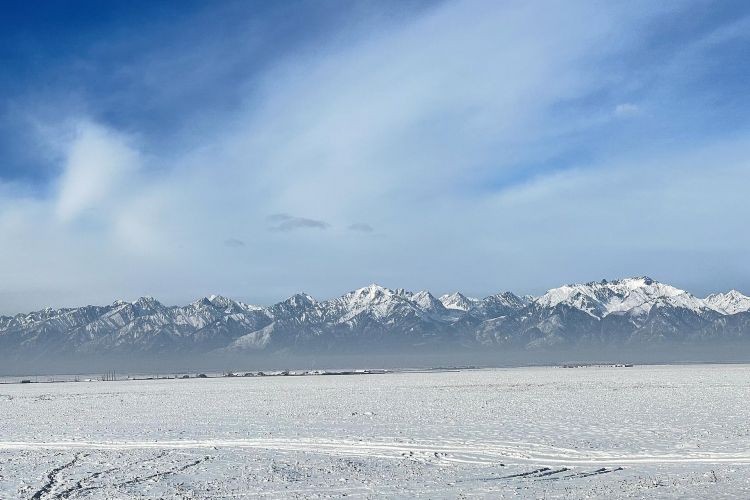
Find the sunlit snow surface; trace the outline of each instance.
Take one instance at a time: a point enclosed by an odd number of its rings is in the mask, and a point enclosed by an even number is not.
[[[453,498],[458,496],[575,498],[584,497],[750,497],[750,365],[706,365],[698,366],[531,368],[373,375],[242,378],[0,385],[0,498],[193,498],[394,497]]]

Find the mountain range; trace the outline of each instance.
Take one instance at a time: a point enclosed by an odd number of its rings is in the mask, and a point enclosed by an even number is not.
[[[175,354],[183,353],[348,352],[368,353],[395,350],[460,349],[555,349],[582,346],[636,345],[669,342],[689,343],[750,341],[750,298],[735,290],[699,298],[686,291],[645,277],[560,286],[536,297],[504,292],[482,298],[471,298],[458,292],[437,297],[426,291],[413,292],[371,285],[322,302],[300,293],[269,307],[255,306],[220,296],[205,297],[185,306],[167,306],[148,296],[132,302],[117,301],[109,305],[44,310],[11,316],[0,316],[0,353],[7,356],[126,353]]]

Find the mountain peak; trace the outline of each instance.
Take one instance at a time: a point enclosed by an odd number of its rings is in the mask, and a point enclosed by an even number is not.
[[[285,302],[294,305],[311,305],[316,303],[316,301],[313,297],[306,293],[301,292],[293,295],[284,301]]]
[[[161,304],[153,297],[151,296],[143,296],[132,302],[133,305],[137,305],[143,307],[151,307],[156,306]]]
[[[205,307],[226,308],[235,303],[232,299],[219,295],[212,294],[212,295],[198,299],[191,303],[191,306],[196,307]]]
[[[603,279],[599,281],[592,281],[582,284],[586,286],[594,286],[623,285],[633,288],[645,286],[650,286],[655,284],[659,284],[659,282],[647,276],[633,276],[635,277],[630,277],[611,280]],[[581,283],[572,283],[565,286],[572,287],[581,286]]]
[[[622,279],[614,282],[616,283],[618,282],[623,284],[627,284],[633,286],[650,286],[655,284],[659,284],[657,281],[647,276],[641,276],[637,277],[634,277]]]
[[[547,307],[553,307],[559,304],[565,304],[580,309],[595,317],[602,317],[612,313],[627,313],[641,315],[649,312],[652,306],[658,301],[663,304],[689,308],[695,311],[703,310],[707,308],[703,301],[680,289],[672,286],[660,283],[646,276],[609,281],[591,282],[583,284],[572,284],[552,289],[537,299],[536,304]]]
[[[215,307],[225,308],[235,303],[235,301],[225,296],[212,294],[208,297],[208,301]]]
[[[352,292],[353,296],[363,300],[375,300],[385,296],[396,295],[393,291],[375,283],[373,283],[367,286],[356,290]]]
[[[735,314],[741,312],[750,311],[750,297],[746,296],[740,292],[732,288],[729,292],[712,294],[707,297],[704,300],[707,305],[714,310],[723,314]]]
[[[467,311],[480,301],[479,299],[468,297],[459,292],[454,292],[454,293],[442,295],[439,299],[445,308],[464,311]]]
[[[363,290],[376,291],[386,291],[390,292],[391,290],[376,283],[372,283],[367,286],[363,288]]]
[[[411,295],[410,300],[414,303],[421,309],[425,311],[444,310],[444,305],[427,290],[422,290]]]
[[[485,302],[494,302],[513,308],[520,308],[528,304],[529,301],[522,298],[509,291],[506,291],[489,296],[482,300]]]

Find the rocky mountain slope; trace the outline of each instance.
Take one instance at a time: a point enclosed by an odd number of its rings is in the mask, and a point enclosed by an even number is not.
[[[147,296],[132,302],[117,301],[110,305],[44,310],[12,316],[0,316],[0,352],[5,355],[52,354],[227,352],[375,352],[429,349],[550,349],[588,345],[632,345],[672,341],[689,343],[700,342],[750,341],[750,298],[734,290],[702,299],[675,287],[645,277],[560,286],[538,297],[520,297],[508,291],[483,298],[470,298],[458,292],[437,298],[427,291],[411,292],[401,289],[392,290],[374,284],[322,302],[302,293],[268,307],[254,306],[220,296],[206,297],[185,306],[166,306]]]

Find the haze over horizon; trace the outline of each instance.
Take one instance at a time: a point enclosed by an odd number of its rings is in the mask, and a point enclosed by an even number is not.
[[[748,188],[750,184],[750,70],[745,62],[750,44],[750,4],[738,1],[715,4],[699,1],[659,3],[420,1],[403,2],[203,2],[103,4],[83,1],[8,6],[0,23],[0,213],[0,314],[54,307],[99,304],[148,295],[168,304],[184,304],[213,292],[254,304],[270,304],[302,291],[326,299],[373,282],[386,286],[483,296],[505,290],[532,295],[563,284],[647,275],[699,295],[734,289],[750,294],[750,248]]]

